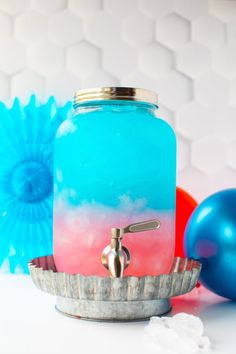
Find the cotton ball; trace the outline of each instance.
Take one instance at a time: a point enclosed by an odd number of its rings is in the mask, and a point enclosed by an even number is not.
[[[153,341],[158,343],[159,344],[165,343],[169,341],[174,341],[178,339],[178,334],[173,330],[169,328],[167,328],[160,323],[155,322],[157,323],[152,323],[148,325],[145,329],[145,334],[149,336]]]
[[[163,352],[166,354],[176,354],[175,348],[175,344],[179,337],[177,333],[173,330],[164,326],[161,320],[159,324],[157,318],[156,321],[151,323],[145,328],[146,342],[148,342],[152,345],[154,345],[156,350],[154,351],[157,353],[163,354]],[[149,347],[150,349],[150,344]]]
[[[184,313],[180,313],[172,317],[151,317],[149,324],[145,329],[145,334],[146,348],[153,348],[150,353],[163,354],[195,354],[200,352],[198,351],[207,351],[211,345],[208,337],[202,336],[204,329],[202,321],[198,317]]]
[[[169,317],[163,317],[165,316],[159,317],[154,316],[152,317],[151,318],[149,324],[150,325],[155,324],[159,324],[163,326],[164,325],[165,327],[169,327],[168,323]]]
[[[156,350],[155,351],[156,353],[165,354],[163,353],[170,354],[191,354],[195,353],[198,349],[197,343],[190,338],[183,338],[178,335],[175,330],[168,327],[165,322],[167,318],[163,319],[154,318],[150,323],[145,329],[146,339],[146,343],[148,338],[149,342],[150,340],[152,346],[154,345]],[[150,344],[149,346],[150,349]]]
[[[196,339],[202,336],[203,334],[204,329],[202,321],[197,317],[193,315],[185,313],[179,313],[172,317],[172,318],[168,323],[169,327],[176,331],[180,336],[184,336],[194,338]]]
[[[199,348],[198,349],[198,345],[194,339],[186,337],[179,337],[175,344],[175,353],[182,354],[193,354],[197,352]]]
[[[161,324],[162,322],[162,317],[153,316],[152,318],[151,316],[148,326],[150,326],[154,324]]]
[[[174,330],[173,330],[169,328],[162,327],[166,329],[161,333],[159,333],[158,338],[156,336],[157,343],[162,347],[162,351],[164,348],[167,352],[168,351],[172,352],[176,354],[192,354],[192,352],[188,350],[185,350],[186,346],[185,344]],[[189,348],[190,347],[186,348],[189,349]]]

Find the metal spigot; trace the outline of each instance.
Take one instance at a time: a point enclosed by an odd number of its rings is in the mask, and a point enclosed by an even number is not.
[[[101,257],[101,261],[104,266],[109,272],[112,277],[123,277],[124,271],[129,265],[131,260],[131,256],[129,251],[126,247],[122,245],[121,241],[125,233],[133,233],[152,230],[159,229],[161,224],[160,225],[160,221],[153,219],[155,220],[150,220],[132,224],[127,226],[123,228],[111,228],[111,240],[110,245],[106,246],[103,251]]]

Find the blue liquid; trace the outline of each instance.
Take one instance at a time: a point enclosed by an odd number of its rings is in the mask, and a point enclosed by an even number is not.
[[[90,110],[82,109],[76,117],[69,121],[64,122],[59,129],[55,146],[56,162],[55,180],[57,193],[70,189],[76,191],[75,195],[68,195],[68,203],[77,205],[85,201],[90,203],[94,202],[113,207],[119,206],[121,195],[129,196],[131,200],[135,200],[145,198],[147,206],[154,209],[166,210],[175,208],[176,148],[175,136],[169,125],[164,121],[153,116],[154,106],[140,103],[113,104],[105,102]]]

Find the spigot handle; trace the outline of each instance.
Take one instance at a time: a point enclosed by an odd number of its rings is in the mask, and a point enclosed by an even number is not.
[[[134,233],[138,232],[154,230],[159,229],[161,224],[159,220],[155,219],[151,219],[153,220],[149,220],[132,224],[129,225],[123,228],[112,228],[111,231],[112,239],[122,239],[124,234],[129,233]]]
[[[159,229],[161,224],[160,225],[160,221],[153,219],[154,220],[149,220],[137,223],[131,224],[123,228],[123,233],[133,233],[145,231],[154,230]]]

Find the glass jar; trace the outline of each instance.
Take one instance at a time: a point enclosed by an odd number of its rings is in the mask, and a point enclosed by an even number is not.
[[[97,275],[104,276],[109,275],[101,262],[101,253],[110,240],[110,231],[112,227],[123,227],[129,224],[152,219],[158,219],[162,225],[159,230],[131,234],[127,234],[122,243],[130,250],[131,262],[123,274],[138,276],[168,273],[173,262],[175,241],[175,207],[176,185],[176,139],[172,128],[163,120],[156,117],[157,105],[157,94],[147,90],[130,88],[111,88],[107,87],[76,92],[74,103],[75,116],[63,122],[58,131],[55,142],[54,167],[54,258],[58,270],[70,274]]]

